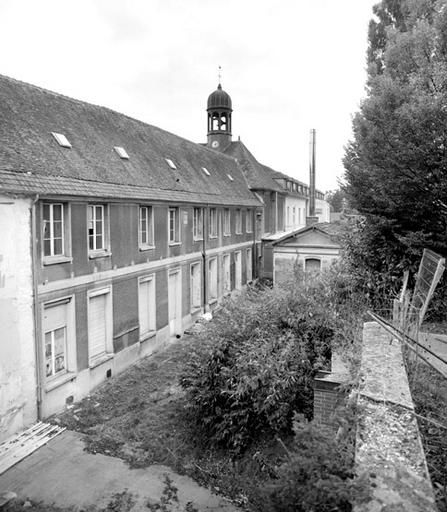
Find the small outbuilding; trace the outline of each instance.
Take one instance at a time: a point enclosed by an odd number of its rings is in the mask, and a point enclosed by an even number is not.
[[[340,223],[318,223],[290,232],[272,242],[273,252],[273,280],[275,285],[290,279],[296,266],[300,269],[306,272],[317,272],[329,268],[340,256],[340,240],[342,227]]]

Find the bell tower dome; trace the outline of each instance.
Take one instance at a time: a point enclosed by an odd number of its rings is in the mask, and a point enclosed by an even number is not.
[[[207,134],[207,145],[213,149],[224,150],[231,142],[232,135],[231,131],[232,101],[230,96],[222,88],[221,84],[219,82],[217,89],[209,95],[207,103],[207,117],[208,121]]]

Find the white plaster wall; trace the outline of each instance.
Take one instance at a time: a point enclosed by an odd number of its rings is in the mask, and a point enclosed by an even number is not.
[[[303,270],[306,258],[316,258],[321,260],[321,270],[327,270],[339,257],[339,249],[335,247],[329,247],[325,248],[321,247],[292,247],[275,247],[273,257],[273,278],[274,284],[280,283],[286,281],[293,276],[294,265],[297,263]]]
[[[286,231],[303,227],[306,225],[307,207],[306,203],[307,203],[306,199],[302,199],[290,196],[286,196],[286,199],[284,213],[284,225]],[[293,210],[294,206],[296,210],[295,219],[295,223],[293,223]],[[288,207],[290,214],[288,219],[287,211]],[[298,213],[300,210],[300,214]]]
[[[14,199],[0,195],[0,442],[16,432],[32,424],[37,418],[37,410],[33,306],[32,263],[31,250],[31,224],[30,219],[31,199]]]
[[[316,210],[316,216],[318,216],[318,222],[330,222],[330,209],[329,202],[328,204],[325,200],[319,199],[317,197],[315,204]],[[320,211],[321,209],[321,213],[317,213],[318,212]]]

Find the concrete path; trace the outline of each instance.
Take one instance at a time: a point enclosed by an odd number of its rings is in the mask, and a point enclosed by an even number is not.
[[[125,509],[134,512],[151,510],[146,505],[159,503],[162,496],[164,500],[171,494],[170,504],[166,510],[182,512],[191,510],[233,512],[239,510],[226,500],[213,494],[208,490],[200,486],[188,477],[176,474],[168,467],[157,465],[142,469],[131,469],[120,459],[99,454],[91,454],[84,451],[84,443],[80,434],[72,431],[66,431],[0,476],[0,491],[13,491],[21,498],[27,498],[32,501],[64,507],[72,506],[79,510],[94,505],[100,510],[108,505],[116,494],[126,490],[134,503],[132,507]],[[166,475],[170,478],[177,491],[167,490]]]

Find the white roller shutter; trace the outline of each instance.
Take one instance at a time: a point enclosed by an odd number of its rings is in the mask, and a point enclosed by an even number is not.
[[[89,356],[91,359],[97,357],[106,352],[106,306],[107,294],[102,294],[90,298],[89,307]]]

